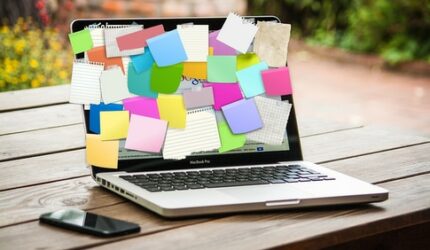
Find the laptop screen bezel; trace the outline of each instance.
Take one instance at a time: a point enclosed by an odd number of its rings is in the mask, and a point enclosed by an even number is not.
[[[200,168],[212,168],[230,166],[263,164],[274,163],[282,161],[294,161],[303,160],[298,130],[294,104],[292,95],[285,95],[280,98],[293,104],[290,113],[289,119],[286,127],[289,143],[289,150],[272,151],[266,152],[243,153],[190,156],[183,160],[165,160],[161,158],[153,159],[123,160],[118,160],[118,169],[107,169],[94,166],[90,166],[93,177],[99,173],[120,171],[131,172],[154,171]],[[81,30],[90,25],[96,24],[107,25],[105,24],[120,25],[124,25],[134,23],[141,24],[148,28],[162,23],[166,31],[175,29],[178,24],[192,23],[197,24],[208,24],[210,30],[216,30],[221,29],[226,17],[194,17],[192,18],[127,18],[115,19],[111,18],[105,19],[80,19],[74,20],[71,24],[71,31],[74,32]],[[272,16],[245,16],[246,19],[254,19],[255,21],[265,21],[280,22],[279,18]],[[82,104],[84,116],[86,133],[91,133],[89,130],[89,111],[84,109]],[[81,54],[76,55],[76,58],[81,58],[85,55]]]

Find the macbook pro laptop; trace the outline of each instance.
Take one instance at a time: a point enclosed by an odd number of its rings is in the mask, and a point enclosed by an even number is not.
[[[247,140],[244,146],[228,152],[208,151],[194,153],[181,160],[165,160],[161,154],[140,152],[124,149],[124,140],[119,143],[118,169],[110,169],[91,166],[92,176],[99,185],[158,214],[167,217],[178,217],[220,213],[265,210],[273,210],[330,205],[365,203],[385,201],[388,197],[388,191],[384,189],[321,166],[303,160],[294,104],[292,95],[281,96],[282,101],[292,104],[286,129],[286,134],[281,146],[268,145]],[[138,24],[148,28],[162,23],[166,31],[173,30],[180,24],[202,24],[209,25],[209,30],[213,31],[221,29],[226,17],[214,17],[210,18],[165,18],[107,19],[84,19],[74,20],[71,24],[72,33],[90,27],[100,29],[106,28],[110,25],[123,25]],[[278,18],[273,16],[249,16],[244,18],[256,23],[257,21],[280,22]],[[183,78],[181,87],[201,84],[200,80]],[[89,110],[84,105],[83,110],[87,134],[91,134],[89,127]],[[75,56],[83,59],[84,53]]]

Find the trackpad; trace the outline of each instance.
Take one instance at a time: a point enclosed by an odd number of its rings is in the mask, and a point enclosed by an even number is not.
[[[220,192],[234,198],[239,201],[244,202],[254,202],[271,201],[293,199],[302,199],[310,196],[310,193],[307,192],[295,187],[293,187],[290,185],[272,185],[268,186],[250,186],[249,187],[243,186],[239,188],[228,188],[221,190],[217,190]]]

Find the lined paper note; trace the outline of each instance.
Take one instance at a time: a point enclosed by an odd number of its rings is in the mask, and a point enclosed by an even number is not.
[[[106,45],[105,44],[104,39],[104,29],[102,28],[89,28],[91,36],[93,43],[93,47],[97,47]]]
[[[286,132],[286,128],[289,116],[290,111],[292,106],[290,103],[276,100],[269,98],[258,96],[254,98],[263,123],[263,128],[260,129],[247,134],[247,138],[251,140],[267,144],[276,145],[281,145],[283,141]]]
[[[218,149],[220,146],[220,142],[214,110],[210,107],[191,110],[187,112],[187,120],[185,129],[180,129],[168,128],[163,151],[163,159],[183,159],[188,155],[190,155],[194,152],[208,151]]]
[[[186,62],[207,62],[208,51],[209,37],[208,39],[209,30],[208,25],[178,25],[177,28],[178,32],[183,44],[186,53],[188,58]]]
[[[79,104],[99,104],[101,99],[101,95],[99,78],[104,68],[104,64],[98,63],[90,62],[82,60],[75,60],[73,64],[71,84],[71,89],[69,102]]]
[[[231,12],[228,16],[219,33],[217,39],[227,45],[241,52],[242,53],[246,53],[258,29],[255,25],[239,16]]]
[[[103,102],[107,104],[114,102],[120,101],[129,97],[133,96],[128,90],[127,79],[124,75],[119,67],[113,67],[102,72],[100,79],[100,84]]]
[[[131,26],[123,28],[108,28],[104,29],[105,42],[106,46],[106,55],[108,58],[111,57],[119,57],[124,56],[135,55],[144,53],[144,48],[142,48],[127,50],[120,51],[116,39],[117,37],[138,31],[142,29],[142,25],[131,25]]]

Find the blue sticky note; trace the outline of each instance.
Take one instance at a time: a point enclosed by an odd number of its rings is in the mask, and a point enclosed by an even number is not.
[[[113,104],[115,103],[109,104],[105,104],[102,102],[99,104],[90,104],[89,121],[89,128],[93,133],[100,134],[100,112],[103,111],[122,111],[123,109],[123,105],[119,104]]]
[[[144,71],[151,69],[152,65],[154,62],[153,56],[152,55],[149,49],[145,48],[145,53],[137,55],[134,55],[130,56],[132,62],[135,70],[137,73],[141,73]]]
[[[152,91],[150,87],[151,72],[152,64],[150,69],[143,71],[140,73],[136,72],[133,62],[130,62],[128,66],[128,88],[129,92],[136,95],[148,97],[152,98],[156,98],[158,97],[158,93]]]
[[[263,94],[265,91],[261,75],[261,71],[263,70],[267,70],[268,66],[266,62],[263,62],[256,64],[236,72],[237,77],[241,88],[246,98],[249,98],[258,95]]]
[[[223,106],[222,109],[225,118],[233,134],[241,134],[250,132],[259,129],[263,127],[263,123],[254,99],[243,99],[236,102]]]
[[[149,39],[147,41],[148,46],[156,63],[160,67],[167,66],[179,63],[187,60],[187,56],[181,40],[178,32],[175,28],[175,30],[170,31]]]

